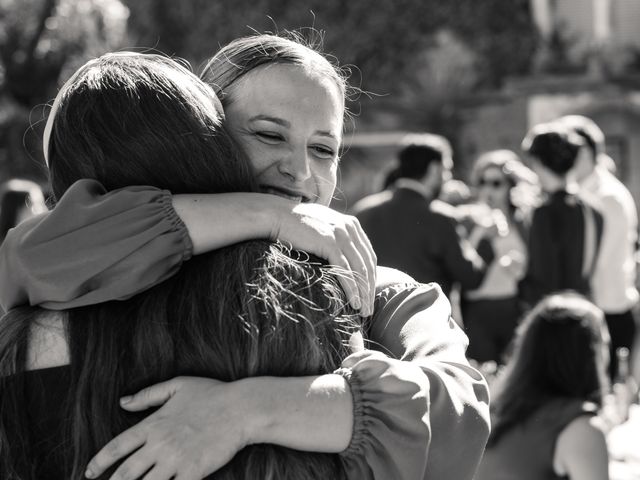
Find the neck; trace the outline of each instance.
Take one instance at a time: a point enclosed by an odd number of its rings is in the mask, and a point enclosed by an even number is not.
[[[563,190],[567,189],[569,182],[567,176],[560,176],[553,174],[548,174],[540,177],[541,185],[544,191],[548,193],[552,193]]]
[[[428,187],[423,183],[418,180],[407,178],[399,178],[395,183],[396,188],[405,188],[413,190],[421,194],[427,198],[432,198],[432,193]]]

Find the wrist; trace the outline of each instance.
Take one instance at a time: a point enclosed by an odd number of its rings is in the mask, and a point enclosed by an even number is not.
[[[254,211],[257,218],[255,220],[261,225],[261,229],[265,232],[265,237],[275,242],[280,239],[283,226],[286,218],[291,215],[293,204],[291,201],[271,194],[259,194],[258,202],[256,203]]]
[[[331,452],[340,452],[347,448],[351,439],[353,422],[353,402],[349,386],[343,375],[327,374],[313,377],[253,377],[237,381],[238,392],[243,403],[241,423],[246,444],[269,443],[306,451]]]
[[[274,421],[266,412],[261,397],[260,388],[263,387],[263,377],[250,377],[230,383],[234,388],[233,399],[236,404],[233,411],[236,413],[237,421],[243,441],[244,446],[259,443],[264,443],[263,438],[265,437],[264,432],[268,430],[270,423]]]

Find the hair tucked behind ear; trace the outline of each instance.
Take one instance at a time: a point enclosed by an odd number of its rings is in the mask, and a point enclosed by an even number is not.
[[[118,397],[178,375],[201,375],[228,381],[255,375],[292,376],[323,374],[337,368],[347,352],[346,340],[357,327],[357,316],[348,308],[335,271],[275,244],[254,240],[190,259],[176,276],[128,300],[73,309],[67,312],[72,382],[67,403],[59,406],[71,418],[65,478],[81,478],[89,459],[114,436],[141,418],[119,409]],[[254,189],[249,162],[238,153],[220,123],[221,113],[212,91],[187,71],[170,60],[156,56],[123,54],[106,56],[88,64],[62,94],[62,101],[54,123],[49,154],[52,184],[58,196],[77,178],[97,178],[110,189],[136,184],[147,184],[177,192],[218,192]],[[210,478],[222,479],[304,479],[345,477],[339,455],[300,452],[272,445],[254,445],[239,452],[229,464]],[[28,323],[14,311],[0,328],[0,372],[23,369]],[[27,432],[25,413],[11,394],[0,391],[2,427],[0,433],[17,418],[14,440]],[[8,447],[7,438],[0,437],[0,473],[20,472],[19,480],[36,480],[22,460],[28,458]]]

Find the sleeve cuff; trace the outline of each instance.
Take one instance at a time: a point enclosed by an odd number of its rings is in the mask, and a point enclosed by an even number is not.
[[[362,383],[357,373],[350,368],[339,368],[333,373],[343,376],[348,384],[352,395],[353,405],[353,422],[352,437],[349,445],[340,455],[346,457],[351,457],[363,454],[368,433],[366,418],[366,408],[363,395]]]
[[[193,255],[193,244],[187,228],[173,206],[173,197],[170,191],[163,189],[158,201],[160,204],[165,217],[171,226],[171,230],[180,234],[183,246],[183,255],[182,262],[189,260]]]

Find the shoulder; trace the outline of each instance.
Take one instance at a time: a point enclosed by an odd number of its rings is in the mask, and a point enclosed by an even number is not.
[[[632,196],[626,187],[617,178],[613,177],[611,181],[606,183],[599,192],[600,203],[603,209],[612,215],[622,215],[636,217],[637,215],[635,204]]]
[[[402,308],[412,310],[423,310],[427,308],[437,309],[447,319],[451,314],[451,306],[447,297],[437,283],[431,283],[423,284],[416,281],[410,276],[405,273],[395,269],[378,266],[377,270],[376,293],[376,312],[379,313],[383,310]]]
[[[607,448],[605,434],[602,424],[598,416],[591,414],[584,414],[577,417],[567,424],[565,428],[561,431],[557,439],[554,455],[554,466],[558,472],[564,474],[572,470],[572,466],[580,462],[584,463],[585,459],[590,459],[592,463],[600,465],[607,462]]]
[[[351,210],[353,215],[357,216],[390,201],[393,196],[393,191],[389,190],[385,190],[385,191],[370,195],[363,198],[356,203]]]
[[[376,292],[379,292],[390,286],[401,284],[416,284],[417,282],[409,275],[399,270],[392,268],[381,266],[377,266],[376,271]]]
[[[29,344],[26,363],[26,370],[34,370],[65,365],[69,363],[69,351],[66,332],[65,321],[63,312],[47,310],[42,309],[36,314],[31,323],[29,338]]]

